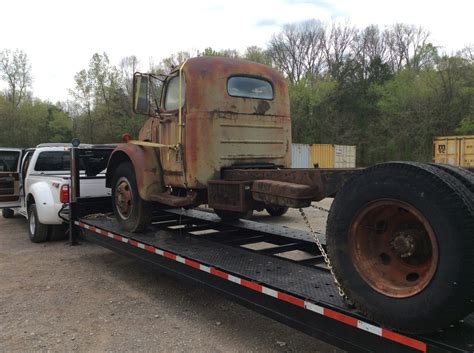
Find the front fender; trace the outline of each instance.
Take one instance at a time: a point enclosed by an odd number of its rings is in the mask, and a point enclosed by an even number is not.
[[[61,203],[56,204],[52,193],[50,185],[46,182],[37,182],[30,186],[29,193],[34,199],[36,206],[38,217],[39,222],[43,224],[61,224],[62,222],[58,216],[58,212],[62,205]]]
[[[117,146],[112,153],[109,159],[106,175],[106,186],[112,188],[114,173],[118,166],[123,162],[130,162],[133,166],[137,182],[138,191],[141,198],[147,201],[151,201],[150,195],[164,192],[164,186],[163,175],[158,148],[141,146],[132,144],[124,143]]]

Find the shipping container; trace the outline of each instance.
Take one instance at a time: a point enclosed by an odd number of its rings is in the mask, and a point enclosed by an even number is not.
[[[312,166],[319,168],[354,168],[356,165],[356,146],[339,145],[329,144],[312,144],[311,147],[311,162]]]
[[[469,135],[465,136],[453,136],[435,137],[433,144],[433,163],[439,163],[460,166],[469,169],[474,169],[474,135]]]
[[[292,152],[291,150],[292,162],[291,167],[294,168],[311,168],[313,167],[311,163],[310,145],[306,144],[302,144],[292,143]]]
[[[340,145],[334,145],[335,155],[335,159],[334,168],[355,168],[356,164],[356,146]]]

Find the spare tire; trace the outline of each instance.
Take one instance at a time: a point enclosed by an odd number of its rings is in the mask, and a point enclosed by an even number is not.
[[[471,192],[461,181],[439,168],[427,164],[395,162],[374,166],[363,171],[344,185],[337,195],[332,205],[327,224],[327,245],[330,258],[336,275],[347,295],[365,315],[384,326],[406,332],[417,333],[434,331],[462,318],[471,312],[474,295],[474,202]]]

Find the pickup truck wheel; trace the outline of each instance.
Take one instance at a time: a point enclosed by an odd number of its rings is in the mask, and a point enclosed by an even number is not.
[[[5,218],[13,218],[14,216],[14,211],[11,209],[6,208],[2,209],[2,216]]]
[[[124,162],[119,165],[113,174],[112,197],[114,213],[117,220],[123,229],[127,231],[134,232],[142,231],[147,227],[151,220],[151,212],[152,208],[151,203],[145,201],[140,198],[133,166],[130,162]]]
[[[227,221],[231,221],[241,219],[249,219],[252,215],[254,210],[250,210],[246,212],[238,212],[234,211],[222,210],[214,209],[214,211],[222,220]]]
[[[31,204],[28,210],[28,231],[30,240],[35,243],[39,243],[47,241],[48,237],[48,226],[41,223],[39,221],[37,213],[36,204]]]
[[[264,209],[273,217],[279,217],[287,213],[288,209],[288,207],[280,206],[268,206]]]
[[[387,163],[368,168],[344,185],[335,198],[328,218],[327,229],[327,240],[328,252],[336,275],[346,293],[356,306],[370,318],[386,327],[413,333],[430,332],[445,327],[471,313],[474,287],[474,200],[470,191],[461,181],[439,168],[419,163]]]
[[[68,228],[66,225],[62,224],[60,225],[52,225],[50,231],[50,235],[49,240],[53,241],[57,241],[66,239],[68,235],[67,232]]]

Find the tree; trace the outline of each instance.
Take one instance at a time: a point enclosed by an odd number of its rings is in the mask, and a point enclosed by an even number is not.
[[[322,71],[322,65],[324,57],[324,38],[326,30],[322,23],[314,20],[293,24],[288,24],[284,26],[282,31],[277,34],[273,35],[269,43],[268,51],[273,63],[288,79],[292,84],[296,84],[308,74],[316,76]]]
[[[10,50],[3,50],[0,54],[0,77],[7,82],[8,86],[7,95],[8,99],[14,107],[18,107],[28,95],[28,89],[32,86],[31,66],[29,63],[26,53],[20,50],[16,50],[13,52]]]
[[[256,46],[251,46],[246,48],[246,50],[243,56],[246,60],[248,60],[259,63],[269,66],[272,66],[272,60],[269,51]]]

